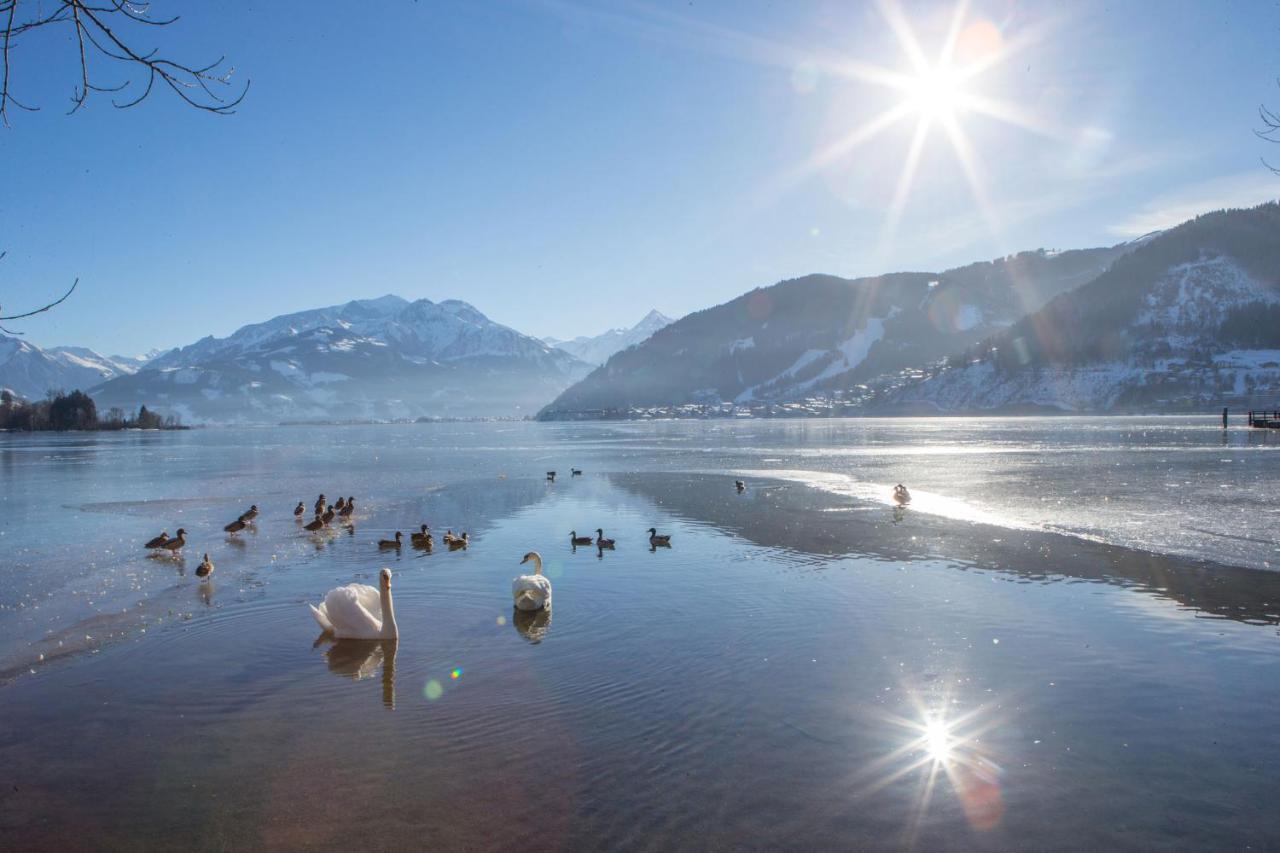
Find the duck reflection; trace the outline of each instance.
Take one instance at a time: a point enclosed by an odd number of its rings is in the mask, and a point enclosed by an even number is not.
[[[197,585],[197,596],[202,603],[207,607],[213,607],[213,597],[215,590],[215,585],[211,580]]]
[[[382,698],[384,706],[389,709],[395,709],[395,668],[398,640],[356,640],[348,639],[334,640],[323,633],[316,641],[313,648],[329,643],[325,652],[326,662],[331,673],[357,681],[373,677],[381,666]]]
[[[513,607],[512,624],[520,635],[532,644],[538,644],[543,640],[549,631],[552,619],[552,610],[550,606],[534,611],[522,611]]]

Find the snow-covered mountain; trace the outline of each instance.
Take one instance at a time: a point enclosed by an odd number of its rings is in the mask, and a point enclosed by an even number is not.
[[[551,403],[541,414],[546,418],[590,417],[642,408],[692,404],[745,405],[782,402],[855,388],[941,358],[977,342],[1041,307],[1052,297],[1090,281],[1133,247],[1121,246],[1061,252],[1036,250],[942,272],[899,273],[856,280],[814,274],[752,291],[725,304],[694,313],[661,329],[638,345],[622,351]]]
[[[1273,408],[1280,404],[1280,205],[1272,203],[1257,208],[1210,213],[1145,240],[1098,279],[1055,300],[1017,324],[949,359],[946,368],[888,394],[885,401],[919,411],[967,412],[985,410],[1137,411],[1162,409]]]
[[[566,341],[548,337],[543,339],[545,343],[565,351],[583,361],[596,366],[603,364],[616,353],[646,340],[659,330],[671,324],[672,320],[655,309],[650,311],[641,321],[631,328],[620,328],[612,329],[595,336],[582,336]]]
[[[0,388],[7,388],[20,396],[30,399],[42,398],[51,390],[65,390],[86,389],[111,379],[134,373],[146,363],[147,357],[104,356],[90,349],[81,347],[63,346],[45,349],[20,338],[0,334]]]
[[[528,414],[591,369],[568,354],[492,321],[469,304],[458,300],[410,302],[392,295],[285,315],[243,327],[226,338],[208,337],[156,357],[136,374],[107,382],[89,391],[100,407],[117,405],[130,410],[142,404],[161,413],[179,413],[187,422],[277,422],[283,420],[383,419],[428,416],[483,416]]]

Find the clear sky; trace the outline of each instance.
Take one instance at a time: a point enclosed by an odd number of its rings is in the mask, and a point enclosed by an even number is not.
[[[945,268],[1022,249],[1080,247],[1118,242],[1211,208],[1254,204],[1280,195],[1280,180],[1259,163],[1280,153],[1254,137],[1260,102],[1280,107],[1280,6],[1275,2],[982,2],[948,4],[699,0],[668,3],[404,1],[346,4],[283,0],[206,3],[154,0],[155,15],[180,11],[183,21],[139,36],[193,61],[225,54],[252,86],[238,113],[228,118],[196,113],[162,90],[134,110],[118,111],[100,94],[75,116],[64,115],[76,76],[69,31],[15,55],[11,85],[43,112],[15,114],[0,141],[0,301],[7,313],[51,298],[78,276],[81,289],[61,308],[19,326],[38,345],[77,344],[124,355],[183,344],[290,311],[394,292],[408,298],[463,298],[496,320],[528,333],[566,338],[635,323],[652,307],[676,317],[780,280],[818,271],[848,276]]]

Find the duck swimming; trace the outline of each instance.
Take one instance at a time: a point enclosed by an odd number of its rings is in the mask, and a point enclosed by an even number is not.
[[[603,537],[603,530],[598,528],[595,543],[599,549],[614,549],[616,540]]]
[[[735,486],[736,490],[740,493],[744,491],[746,487],[745,482],[739,479],[740,480],[735,480]]]
[[[411,542],[415,544],[419,544],[430,538],[429,527],[427,524],[423,523],[420,528],[419,532],[411,533]]]
[[[512,590],[515,609],[522,611],[535,611],[550,607],[552,591],[550,580],[542,574],[542,561],[538,552],[532,551],[527,553],[521,561],[521,565],[531,561],[534,563],[534,574],[522,575],[513,579]]]
[[[593,539],[589,536],[578,536],[575,531],[571,531],[571,546],[589,545],[593,544]]]
[[[394,538],[389,540],[385,539],[379,540],[378,545],[379,549],[399,549],[402,545],[402,531],[396,531]]]
[[[145,549],[155,549],[162,548],[168,539],[167,531],[162,531],[162,533],[148,541],[144,546]]]
[[[649,528],[649,541],[652,546],[670,546],[671,534],[660,535],[656,532],[656,528]]]
[[[469,534],[465,532],[459,537],[455,537],[448,541],[448,545],[450,550],[466,549],[469,544]]]

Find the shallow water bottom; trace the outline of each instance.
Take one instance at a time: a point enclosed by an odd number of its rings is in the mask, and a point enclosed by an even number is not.
[[[738,495],[727,478],[654,475],[590,477],[557,488],[516,480],[441,489],[382,509],[399,518],[481,517],[467,551],[379,553],[362,529],[267,558],[258,541],[221,557],[212,584],[174,573],[174,614],[151,629],[38,669],[0,688],[0,845],[7,849],[405,848],[563,850],[778,849],[1266,849],[1280,846],[1273,794],[1280,782],[1280,643],[1259,574],[1221,569],[1207,590],[1188,582],[1198,567],[1059,537],[1014,533],[862,505],[792,483],[760,481]],[[304,604],[338,583],[373,580],[381,565],[392,567],[400,641],[332,644],[319,638]],[[553,611],[531,617],[512,612],[508,584],[526,550],[540,550],[555,588]],[[601,527],[619,540],[616,552],[570,548],[567,532]],[[674,536],[671,549],[649,549],[643,531],[653,525]],[[290,519],[264,524],[263,536],[296,536]]]

